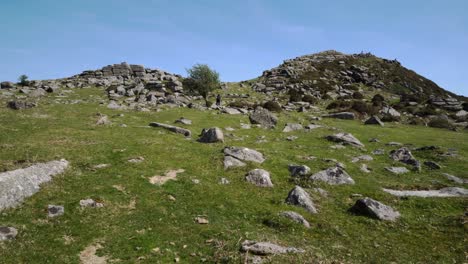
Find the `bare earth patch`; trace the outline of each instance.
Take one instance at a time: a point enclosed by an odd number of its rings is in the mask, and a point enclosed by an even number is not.
[[[152,184],[157,185],[162,185],[168,181],[171,180],[176,180],[177,174],[185,172],[185,170],[183,169],[180,169],[176,170],[171,170],[167,172],[165,176],[159,176],[159,175],[149,178],[149,182]]]
[[[103,247],[99,244],[93,244],[95,245],[90,245],[83,250],[80,254],[80,262],[83,264],[105,264],[107,263],[107,259],[106,255],[101,257],[96,255],[96,251]]]

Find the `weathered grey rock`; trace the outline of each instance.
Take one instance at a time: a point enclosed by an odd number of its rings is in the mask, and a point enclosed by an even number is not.
[[[306,126],[305,125],[305,129],[308,131],[318,128],[320,128],[323,126],[314,124],[310,124]]]
[[[178,123],[186,125],[192,125],[192,121],[183,117],[181,117],[181,118],[175,121],[175,123]]]
[[[37,106],[37,104],[32,102],[22,101],[12,101],[8,102],[7,106],[12,109],[17,110],[32,108]]]
[[[285,202],[289,204],[298,206],[302,207],[310,213],[314,214],[317,213],[317,210],[311,199],[309,195],[304,189],[299,186],[295,186],[288,194],[287,198],[286,198]]]
[[[43,89],[41,88],[37,88],[39,89],[35,89],[29,92],[28,95],[30,97],[40,97],[46,95],[47,92]]]
[[[191,135],[191,131],[187,129],[174,126],[161,123],[155,122],[148,124],[153,127],[160,127],[175,133],[181,134],[187,137],[190,137]]]
[[[219,180],[219,184],[226,185],[230,184],[230,181],[226,178],[222,177],[224,178],[222,178]]]
[[[348,173],[345,172],[343,168],[336,166],[335,166],[322,171],[320,171],[314,174],[310,177],[310,180],[317,181],[322,181],[332,185],[350,184],[354,184],[355,183]]]
[[[362,172],[367,173],[368,173],[372,172],[372,168],[371,170],[366,164],[361,164],[360,169]]]
[[[310,223],[301,215],[293,211],[283,211],[285,212],[281,212],[280,215],[290,219],[294,221],[295,222],[302,224],[304,227],[309,228],[310,228]]]
[[[269,128],[273,128],[276,126],[278,119],[276,116],[266,109],[265,109],[261,107],[258,107],[250,114],[249,119],[252,124],[259,124],[264,127]]]
[[[263,163],[265,160],[263,154],[255,150],[243,147],[227,147],[225,148],[224,149],[224,154],[228,156],[230,156],[242,161],[249,161],[259,163]]]
[[[100,115],[97,121],[96,120],[96,125],[110,125],[111,123],[111,122],[108,117],[107,115]]]
[[[310,173],[310,169],[308,166],[304,165],[298,165],[290,164],[288,165],[288,169],[289,171],[291,176],[295,177],[296,176],[304,176],[309,174]]]
[[[291,141],[293,141],[299,138],[296,136],[289,136],[285,138],[287,139],[285,140]]]
[[[14,84],[14,83],[6,81],[5,82],[1,82],[0,85],[0,89],[10,89],[15,87]]]
[[[241,167],[246,166],[246,163],[243,162],[233,157],[229,156],[225,156],[224,159],[224,169],[228,169],[234,167]]]
[[[426,166],[430,169],[433,170],[441,169],[441,167],[438,163],[431,161],[425,161],[424,164]]]
[[[393,118],[399,118],[401,115],[398,111],[391,107],[386,107],[386,106],[381,109],[380,113],[385,116],[389,116]]]
[[[457,177],[456,176],[445,173],[443,173],[443,174],[447,179],[456,183],[463,184],[468,184],[468,179],[464,179]]]
[[[395,174],[402,174],[407,173],[410,171],[405,167],[385,167],[386,170]]]
[[[13,239],[17,236],[18,232],[16,228],[12,227],[2,226],[0,226],[0,241],[11,240]]]
[[[261,256],[268,255],[285,254],[290,253],[301,253],[305,252],[304,250],[295,248],[293,247],[284,247],[268,242],[260,242],[245,240],[246,241],[242,242],[241,249],[242,252],[248,252],[255,255],[263,255]]]
[[[368,155],[363,155],[359,156],[352,158],[351,162],[354,163],[362,161],[372,161],[373,159],[373,157]]]
[[[363,144],[356,138],[351,134],[349,133],[337,133],[339,134],[331,135],[327,136],[326,139],[330,141],[342,143],[346,145],[349,145],[357,147],[364,147],[364,144]]]
[[[300,124],[294,123],[287,123],[284,128],[282,132],[290,132],[300,130],[304,129],[302,128],[304,127]]]
[[[377,201],[367,197],[362,199],[357,200],[354,206],[350,210],[355,213],[364,215],[381,220],[394,221],[400,217],[400,213],[396,211],[392,208]]]
[[[385,150],[383,149],[377,149],[373,151],[372,150],[372,154],[377,155],[384,155],[385,154]]]
[[[0,211],[4,209],[16,206],[22,202],[26,198],[31,196],[40,190],[40,185],[50,181],[54,175],[63,173],[69,164],[67,160],[61,160],[44,163],[38,163],[32,166],[26,168],[0,173]]]
[[[101,207],[105,206],[101,203],[99,203],[92,199],[83,199],[85,200],[80,200],[79,204],[80,204],[81,207],[94,207],[92,208]]]
[[[377,125],[384,126],[384,124],[380,119],[380,118],[376,116],[374,116],[370,117],[370,118],[366,120],[364,124],[367,125]]]
[[[322,115],[322,117],[329,118],[343,119],[347,120],[351,120],[355,119],[355,114],[351,112],[341,112],[337,113],[333,113],[324,115]]]
[[[415,159],[409,149],[405,147],[395,150],[391,151],[390,154],[390,158],[396,161],[398,161],[402,162],[406,164],[412,165],[415,169],[419,171],[421,168],[420,162]]]
[[[112,109],[123,109],[126,107],[124,107],[117,102],[113,100],[111,100],[107,106],[107,108]]]
[[[215,128],[203,129],[199,138],[198,141],[204,143],[209,143],[224,142],[224,135],[221,129],[217,127],[213,127]]]
[[[48,217],[55,217],[60,216],[64,214],[64,206],[58,205],[48,205]]]
[[[468,197],[468,189],[461,188],[457,187],[447,187],[439,190],[415,190],[417,191],[409,190],[407,191],[403,190],[399,190],[385,189],[384,187],[383,191],[384,191],[398,197],[405,197],[409,196],[422,197],[424,198],[429,197]]]
[[[249,171],[245,178],[246,180],[247,181],[259,187],[273,187],[273,185],[271,181],[269,172],[265,170],[261,169],[256,169]]]

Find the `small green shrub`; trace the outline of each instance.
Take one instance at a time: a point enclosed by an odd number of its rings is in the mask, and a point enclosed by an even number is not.
[[[292,102],[298,102],[302,100],[302,94],[303,96],[302,92],[299,91],[295,89],[290,89],[288,92],[289,97],[289,101]]]
[[[372,101],[373,105],[378,106],[382,106],[382,105],[385,100],[385,99],[382,95],[378,94],[374,95],[371,101]]]
[[[428,124],[428,126],[436,128],[441,128],[452,129],[453,127],[453,126],[447,119],[439,117],[437,117],[432,119],[431,119]]]
[[[311,95],[304,95],[302,99],[302,101],[307,102],[311,104],[313,104],[317,103],[317,98]]]
[[[281,112],[282,110],[281,106],[278,102],[272,101],[268,101],[263,105],[263,109],[264,108],[270,111],[275,112]]]

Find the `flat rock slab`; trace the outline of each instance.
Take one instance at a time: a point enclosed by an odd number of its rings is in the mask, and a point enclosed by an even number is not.
[[[251,253],[255,255],[273,255],[278,254],[297,253],[301,253],[305,252],[304,250],[292,247],[287,247],[279,246],[279,245],[268,242],[261,242],[245,240],[246,241],[242,242],[241,249],[242,252],[247,252]]]
[[[68,161],[63,159],[61,160],[52,161],[45,163],[38,163],[26,168],[0,173],[0,210],[1,210],[19,205],[24,199],[31,196],[40,190],[40,185],[47,182],[51,181],[53,176],[63,173],[69,165]]]
[[[171,170],[167,172],[164,176],[159,176],[159,175],[149,178],[149,182],[152,184],[157,185],[162,185],[166,183],[167,181],[172,180],[176,180],[177,174],[185,172],[185,170],[183,169],[179,169],[177,170]]]
[[[468,197],[468,189],[461,188],[457,187],[446,187],[448,188],[443,188],[439,190],[415,190],[417,191],[409,190],[405,191],[388,189],[383,188],[383,192],[384,191],[398,197],[406,197],[410,196],[427,198],[428,197]]]
[[[284,128],[282,132],[286,132],[285,133],[299,130],[303,130],[303,126],[301,124],[295,123],[287,123]]]
[[[443,174],[447,179],[456,183],[463,184],[468,184],[468,179],[464,179],[457,177],[456,176],[445,173],[443,173]]]
[[[148,124],[153,127],[158,127],[163,128],[172,132],[184,135],[184,136],[189,137],[191,136],[191,131],[187,129],[179,127],[161,123],[155,122]]]
[[[0,241],[10,240],[15,238],[16,237],[18,233],[17,229],[12,227],[0,226]]]
[[[362,199],[357,200],[354,206],[350,210],[355,213],[364,215],[381,220],[394,221],[400,217],[400,213],[396,211],[392,208],[377,201],[367,197]]]
[[[406,167],[385,167],[385,171],[386,170],[392,173],[397,174],[404,174],[410,172]]]
[[[225,156],[223,161],[224,169],[227,169],[235,167],[241,167],[246,166],[246,163],[243,162],[233,157],[229,156]]]
[[[332,185],[350,184],[354,184],[355,182],[354,181],[346,171],[342,168],[338,166],[335,166],[322,171],[320,171],[314,174],[310,177],[310,180],[317,181],[322,181]]]
[[[342,143],[346,145],[349,145],[357,147],[364,147],[364,144],[362,143],[350,133],[337,133],[339,134],[330,135],[325,138],[330,141]]]

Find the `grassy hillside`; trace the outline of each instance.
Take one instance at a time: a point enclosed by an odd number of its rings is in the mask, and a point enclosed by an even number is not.
[[[20,231],[16,239],[0,244],[0,263],[79,263],[79,255],[88,245],[101,244],[97,255],[106,256],[111,263],[171,263],[178,259],[183,263],[213,262],[228,263],[242,263],[244,258],[239,252],[240,242],[246,239],[271,242],[306,249],[304,254],[269,257],[271,263],[390,263],[463,263],[466,259],[466,198],[396,198],[382,191],[382,187],[405,189],[428,189],[449,186],[463,186],[452,183],[442,176],[443,172],[467,178],[468,164],[468,133],[387,123],[385,127],[365,126],[359,121],[325,120],[317,122],[326,127],[307,132],[281,133],[285,122],[309,123],[307,113],[282,113],[277,128],[271,131],[259,128],[241,129],[239,123],[249,123],[247,116],[231,115],[185,108],[166,109],[158,112],[141,112],[112,110],[99,103],[106,100],[102,89],[75,89],[64,101],[82,100],[75,104],[59,104],[53,96],[42,98],[37,108],[18,111],[0,107],[0,171],[16,169],[38,162],[64,158],[72,163],[65,174],[58,176],[18,208],[5,210],[0,215],[0,225],[14,226]],[[305,181],[301,183],[310,193],[319,210],[319,214],[311,215],[301,208],[284,204],[284,199],[297,182],[291,180],[286,166],[291,163],[308,165],[314,173],[331,165],[326,158],[333,158],[345,164],[346,170],[357,183],[350,186],[333,186]],[[387,152],[396,148],[384,145],[392,140],[418,147],[429,145],[441,146],[440,153],[456,148],[457,157],[443,157],[432,151],[413,152],[420,161],[433,160],[443,165],[443,170],[415,172],[397,176],[385,171],[384,167],[395,164],[387,155],[373,156],[374,160],[366,163],[373,171],[367,174],[360,171],[360,163],[351,163],[351,158],[382,147]],[[355,194],[371,197],[397,209],[403,216],[396,222],[385,222],[351,214],[348,210],[358,198]],[[222,150],[224,146],[243,146],[258,150],[266,156],[266,163],[224,171]],[[191,139],[156,128],[146,127],[152,121],[171,123],[181,117],[192,119],[193,125],[187,126],[195,136]],[[350,132],[366,145],[366,151],[349,147],[337,150],[323,137],[339,131]],[[244,181],[245,174],[252,168],[263,168],[271,173],[274,188],[258,188]],[[234,131],[225,131],[225,143],[203,144],[195,141],[202,128],[215,127],[233,127]],[[173,169],[185,169],[176,179],[161,186],[150,185],[148,178]],[[311,224],[310,230],[279,217],[278,212],[291,210],[301,213]],[[48,204],[65,205],[65,215],[49,220],[46,212]],[[80,209],[79,200],[92,198],[104,204],[103,208]],[[109,116],[113,125],[95,126],[98,112]],[[194,220],[198,215],[210,220],[208,225],[197,224]],[[312,191],[315,186],[328,191],[327,198]],[[141,163],[128,163],[129,158],[144,157]],[[227,185],[218,184],[222,176],[232,181]],[[108,168],[94,169],[97,164],[110,164]],[[299,137],[294,141],[285,140],[290,134]],[[379,138],[379,143],[368,143],[369,138]],[[303,158],[315,155],[315,161]],[[262,135],[267,142],[257,142]]]

